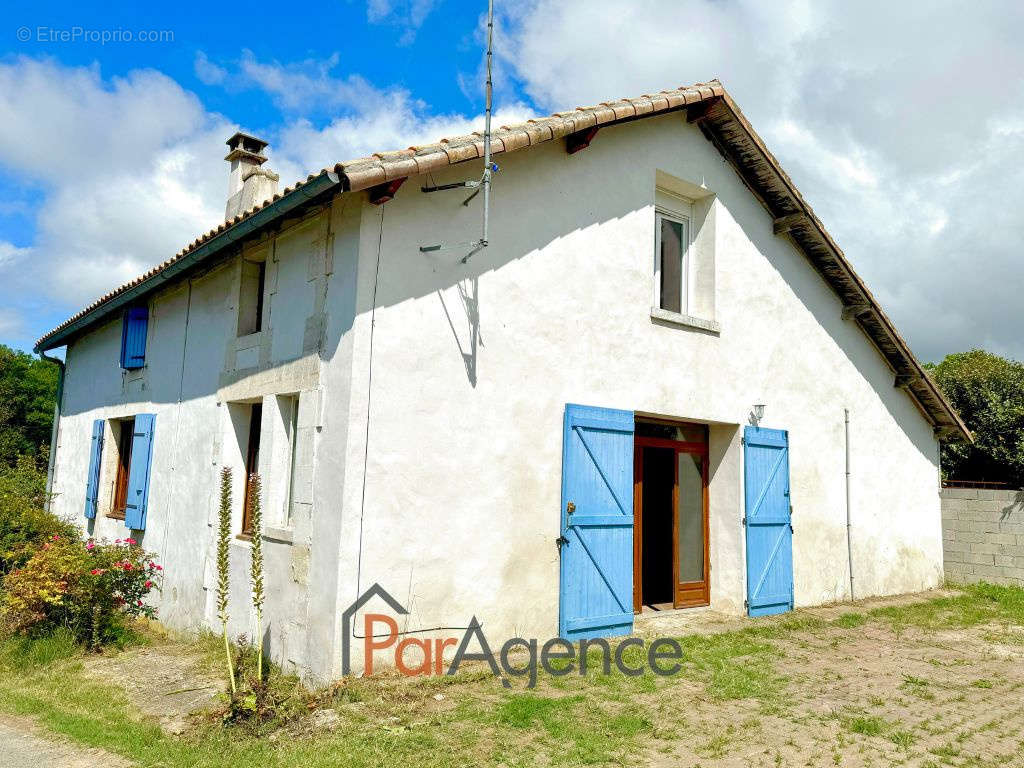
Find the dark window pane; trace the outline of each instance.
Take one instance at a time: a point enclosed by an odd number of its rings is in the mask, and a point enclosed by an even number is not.
[[[661,242],[660,264],[661,280],[661,308],[669,311],[682,312],[682,265],[683,247],[682,224],[662,217],[660,234]]]
[[[641,421],[637,421],[635,425],[635,435],[641,437],[653,437],[691,443],[707,443],[707,430],[703,425],[695,424],[666,424]]]
[[[262,404],[253,404],[251,407],[248,444],[246,460],[246,474],[244,490],[242,534],[250,534],[252,530],[252,510],[250,506],[250,492],[252,475],[258,472],[261,435]]]

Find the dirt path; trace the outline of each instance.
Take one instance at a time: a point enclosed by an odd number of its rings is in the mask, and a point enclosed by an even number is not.
[[[218,703],[218,696],[225,688],[220,669],[211,669],[206,658],[188,643],[161,643],[156,645],[134,648],[113,655],[88,657],[84,665],[84,671],[87,676],[96,680],[121,686],[131,701],[143,714],[156,718],[165,732],[173,734],[181,733],[187,728],[190,714],[197,711],[211,709]]]
[[[130,768],[133,764],[103,750],[86,748],[57,740],[37,727],[31,720],[0,715],[0,768],[95,768],[99,766],[106,768]]]
[[[958,629],[927,629],[884,622],[852,623],[848,626],[826,625],[789,633],[771,641],[777,652],[776,670],[787,678],[784,701],[768,706],[753,699],[719,701],[700,690],[679,705],[677,737],[648,753],[645,764],[661,768],[775,766],[848,766],[859,768],[882,766],[971,766],[1024,766],[1024,629],[1000,624],[984,624]],[[798,612],[790,616],[815,615],[830,621],[852,611],[839,606]],[[921,600],[916,595],[858,605],[860,612],[877,606],[910,605]],[[943,596],[932,591],[922,597]]]

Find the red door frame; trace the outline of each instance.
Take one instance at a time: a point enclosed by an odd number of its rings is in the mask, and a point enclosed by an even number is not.
[[[648,447],[665,448],[675,451],[674,478],[672,500],[673,512],[673,607],[678,608],[704,606],[710,604],[709,561],[709,495],[708,490],[709,462],[708,441],[701,443],[651,437],[635,436],[634,441],[634,530],[633,607],[635,613],[641,613],[643,602],[642,588],[643,474],[643,449]],[[678,461],[679,453],[687,453],[701,456],[702,481],[703,541],[704,546],[703,579],[697,582],[682,582],[678,581],[679,567],[678,539],[679,509]],[[706,425],[686,422],[655,419],[637,419],[645,422],[665,424],[672,426],[683,425],[702,428],[707,436],[709,431]]]

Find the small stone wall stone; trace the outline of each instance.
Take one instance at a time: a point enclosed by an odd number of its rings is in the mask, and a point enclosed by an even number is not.
[[[981,581],[1024,586],[1024,490],[1000,490],[969,488],[948,488],[941,491],[944,564],[946,579],[953,582],[970,583]]]

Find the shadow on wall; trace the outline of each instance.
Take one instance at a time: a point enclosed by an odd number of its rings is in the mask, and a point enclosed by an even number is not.
[[[468,386],[476,388],[481,374],[481,326],[480,277],[563,240],[575,232],[619,220],[653,203],[655,161],[671,148],[677,155],[663,164],[691,179],[701,179],[801,303],[872,386],[878,398],[924,456],[936,455],[932,432],[903,391],[896,388],[889,369],[855,322],[841,320],[841,301],[802,254],[788,240],[773,234],[771,217],[712,146],[679,114],[605,128],[596,143],[580,155],[568,155],[558,141],[505,157],[500,175],[495,179],[490,245],[463,265],[456,250],[426,255],[418,250],[441,232],[451,241],[479,231],[480,207],[463,207],[453,197],[410,190],[378,209],[363,204],[362,217],[379,215],[382,221],[344,233],[334,268],[343,275],[332,283],[327,310],[333,326],[320,354],[328,362],[341,350],[353,316],[435,293],[466,371]],[[224,347],[209,341],[223,325],[226,343],[235,337],[223,306],[230,301],[225,280],[213,285],[218,266],[208,273],[195,279],[190,321],[177,345],[178,363],[183,349],[194,373],[192,387],[157,381],[144,391],[126,393],[122,402],[175,402],[216,394]],[[356,263],[360,229],[372,230],[380,251],[376,275],[359,276]],[[582,278],[576,285],[551,287],[554,297],[525,297],[520,311],[531,312],[530,300],[554,302],[563,291],[569,305],[587,285]],[[436,183],[458,181],[471,170],[467,165],[436,174]],[[185,286],[159,301],[178,302],[185,313]],[[96,402],[66,403],[66,414],[95,407]],[[579,333],[566,311],[557,316],[565,322],[565,334]],[[665,125],[683,130],[692,141],[679,142]],[[456,309],[444,296],[453,288],[462,306]],[[374,289],[357,291],[356,280],[375,281]],[[650,158],[651,174],[637,173],[636,167]],[[629,248],[648,253],[647,244],[623,243]],[[374,254],[364,254],[362,266],[373,265]],[[558,258],[558,247],[550,249],[550,258]],[[117,360],[116,349],[110,348],[110,360]],[[761,375],[772,377],[770,364]],[[779,347],[793,340],[780,338]],[[827,387],[827,371],[820,378]],[[69,376],[75,376],[73,359]],[[120,334],[111,334],[111,345]]]
[[[480,335],[479,292],[479,278],[475,277],[470,280],[459,281],[457,286],[461,303],[461,309],[468,327],[468,349],[464,349],[460,336],[444,298],[444,294],[440,289],[436,292],[466,369],[467,377],[471,386],[475,388],[477,384],[477,358],[478,346],[483,346],[483,341]]]
[[[450,240],[462,239],[479,228],[479,209],[464,209],[456,199],[411,190],[386,204],[388,210],[380,239],[382,254],[375,295],[377,310],[436,293],[455,341],[455,350],[464,362],[470,387],[476,387],[482,372],[479,354],[482,312],[478,294],[480,277],[562,241],[577,232],[619,220],[653,203],[654,175],[636,173],[637,162],[645,162],[645,155],[622,151],[622,141],[665,143],[664,123],[676,120],[672,116],[602,129],[602,139],[586,150],[601,168],[600,178],[613,181],[619,187],[581,195],[580,189],[594,189],[594,162],[582,161],[555,142],[506,157],[494,187],[494,207],[491,212],[491,245],[461,265],[461,252],[449,251],[427,255],[419,252],[419,245],[434,241],[441,232]],[[693,128],[681,121],[680,126],[700,139],[682,146],[683,162],[688,179],[702,179],[735,223],[873,389],[877,397],[922,455],[935,460],[938,450],[930,427],[906,393],[894,386],[893,373],[856,322],[841,319],[841,300],[794,244],[773,232],[771,217],[712,146]],[[461,321],[445,298],[445,291],[457,289],[469,330],[467,342],[458,331]],[[577,299],[572,292],[585,290],[587,276],[574,286],[552,286],[552,294],[539,300],[558,301],[559,292],[565,292],[567,306]],[[463,167],[440,174],[436,183],[456,181],[467,173]],[[370,292],[360,293],[355,313],[370,312]],[[579,333],[567,311],[558,317],[566,321],[566,334]],[[776,349],[788,350],[794,340],[780,337]],[[817,371],[825,393],[828,387],[828,371]],[[532,311],[526,293],[521,311]],[[761,373],[767,379],[773,375],[770,364]],[[549,250],[550,258],[558,258],[558,247]],[[647,243],[635,246],[647,256]]]
[[[1024,490],[1020,490],[1016,495],[1013,501],[1008,505],[1002,508],[1001,513],[1001,522],[1009,522],[1011,518],[1014,514],[1024,514]]]

